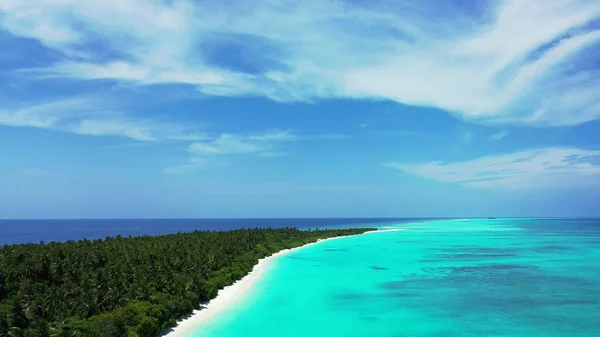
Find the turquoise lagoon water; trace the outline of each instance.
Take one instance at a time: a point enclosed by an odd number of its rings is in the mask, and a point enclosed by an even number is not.
[[[189,337],[278,336],[376,336],[389,337],[516,336],[520,337],[537,336],[600,336],[600,220],[497,219],[493,220],[462,220],[426,222],[398,225],[403,231],[375,233],[329,241],[295,251],[276,260],[252,292],[217,318],[193,331]]]

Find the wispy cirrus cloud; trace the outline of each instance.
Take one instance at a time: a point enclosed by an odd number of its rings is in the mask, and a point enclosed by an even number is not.
[[[272,158],[285,156],[290,154],[284,145],[287,143],[304,141],[343,140],[350,137],[343,134],[298,134],[288,130],[272,130],[260,133],[224,133],[212,136],[202,141],[197,141],[190,144],[186,149],[190,156],[186,162],[166,168],[165,172],[169,174],[176,174],[189,172],[197,169],[206,167],[216,163],[222,163],[227,160],[246,158]]]
[[[528,188],[555,187],[581,187],[583,183],[588,187],[594,177],[600,181],[600,150],[586,150],[574,148],[564,148],[558,147],[527,150],[508,154],[490,155],[466,161],[458,162],[399,163],[389,163],[385,166],[425,178],[442,182],[461,184],[470,187],[481,188],[524,189]]]
[[[600,42],[600,31],[592,23],[600,16],[600,3],[594,1],[544,0],[465,3],[461,1],[416,2],[407,0],[370,2],[309,0],[280,2],[273,0],[223,2],[219,1],[157,0],[145,1],[5,0],[0,5],[1,27],[14,35],[33,39],[64,55],[63,60],[48,67],[35,69],[38,76],[67,77],[82,80],[107,79],[145,85],[164,83],[192,84],[204,95],[239,96],[264,96],[281,101],[312,101],[317,99],[343,97],[392,100],[406,104],[438,107],[470,119],[492,123],[516,123],[538,125],[573,125],[600,118],[600,67],[593,59]]]
[[[81,96],[32,105],[27,107],[4,110],[0,109],[0,125],[20,127],[32,127],[93,136],[102,136],[107,135],[124,137],[139,141],[149,142],[156,141],[196,141],[204,139],[205,135],[184,124],[136,115],[119,110],[118,106],[112,104],[98,96]]]
[[[269,154],[276,153],[275,149],[275,145],[281,142],[294,140],[298,138],[289,131],[277,131],[261,134],[239,135],[226,133],[220,135],[215,139],[209,141],[192,143],[189,147],[189,151],[195,155],[202,156],[221,156],[244,155],[254,155],[269,156]]]
[[[509,132],[505,130],[504,130],[494,133],[491,135],[489,137],[490,140],[500,140],[508,136]]]
[[[288,154],[280,149],[281,143],[302,139],[302,137],[295,135],[291,131],[273,131],[261,133],[245,134],[237,134],[227,133],[221,134],[205,141],[191,143],[187,149],[190,154],[190,156],[186,162],[165,168],[165,173],[170,174],[179,174],[189,172],[213,164],[222,160],[244,157],[260,157],[264,158],[285,156],[284,155]]]
[[[203,158],[191,157],[184,163],[172,166],[165,168],[164,172],[170,175],[181,174],[196,170],[205,167],[210,164],[207,159]]]

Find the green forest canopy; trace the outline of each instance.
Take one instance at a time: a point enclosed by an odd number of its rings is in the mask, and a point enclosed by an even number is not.
[[[284,249],[296,247],[325,238],[363,233],[373,229],[338,229],[303,231],[293,228],[276,229],[246,229],[222,232],[212,231],[200,231],[160,236],[120,237],[92,240],[70,241],[63,243],[7,245],[0,248],[0,336],[29,336],[144,337],[156,336],[205,302],[215,297],[218,290],[233,283],[251,271],[259,259]]]

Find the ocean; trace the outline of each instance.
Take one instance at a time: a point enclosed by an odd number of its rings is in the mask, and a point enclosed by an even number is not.
[[[318,219],[302,218],[300,219],[101,219],[89,220],[85,219],[67,220],[0,220],[0,245],[11,244],[49,242],[53,241],[62,242],[69,240],[94,239],[100,239],[119,235],[123,236],[158,235],[170,234],[180,232],[190,232],[196,230],[228,230],[261,227],[279,228],[286,227],[294,227],[303,229],[314,228],[356,227],[367,226],[371,227],[388,223],[402,223],[416,221],[420,219],[384,218],[366,219],[332,218]]]
[[[600,336],[600,220],[582,219],[469,219],[426,221],[412,223],[382,224],[379,228],[402,228],[402,231],[374,233],[328,241],[294,251],[275,260],[251,292],[213,319],[189,333],[189,337],[238,337],[242,336],[281,337],[358,336],[389,337],[467,337],[474,336],[531,337],[595,337]]]

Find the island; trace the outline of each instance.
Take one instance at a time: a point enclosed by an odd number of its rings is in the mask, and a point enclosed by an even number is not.
[[[216,297],[219,290],[241,279],[262,259],[285,249],[295,248],[324,239],[361,234],[375,229],[365,228],[313,230],[256,228],[228,231],[200,231],[159,236],[117,237],[103,239],[31,244],[7,245],[0,248],[0,336],[31,337],[70,336],[111,337],[150,337],[157,336],[206,302]]]

